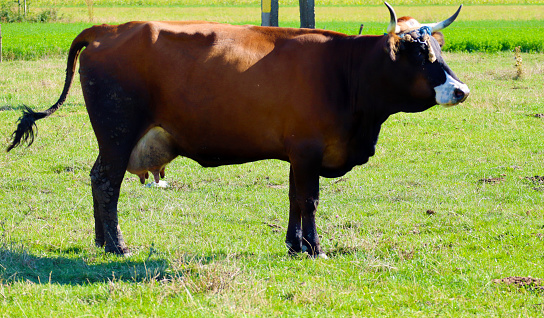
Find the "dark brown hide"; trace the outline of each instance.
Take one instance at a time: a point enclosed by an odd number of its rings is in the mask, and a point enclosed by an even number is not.
[[[393,61],[387,51],[390,36],[349,36],[331,31],[230,25],[202,22],[132,22],[117,26],[101,25],[84,30],[74,41],[69,54],[67,76],[64,92],[59,101],[47,111],[39,113],[27,111],[21,121],[11,147],[16,146],[31,131],[35,120],[48,116],[60,106],[66,97],[74,73],[76,60],[80,52],[80,77],[87,109],[99,146],[99,154],[91,173],[95,216],[96,244],[109,252],[124,254],[128,252],[118,225],[117,204],[121,183],[127,169],[144,178],[148,170],[155,174],[163,172],[164,165],[178,155],[189,157],[206,167],[268,159],[278,159],[290,162],[290,211],[286,241],[290,253],[307,252],[314,256],[323,255],[315,225],[315,215],[319,197],[319,177],[341,177],[355,166],[365,163],[373,155],[381,125],[391,114],[401,111],[422,111],[436,104],[433,88],[439,84],[447,66],[442,61],[431,64],[414,64],[412,55],[421,55],[424,47],[407,44]],[[160,150],[150,150],[149,142]],[[433,79],[441,71],[441,77]]]

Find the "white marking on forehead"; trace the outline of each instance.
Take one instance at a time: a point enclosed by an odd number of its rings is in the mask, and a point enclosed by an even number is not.
[[[470,91],[467,85],[458,81],[446,73],[446,81],[442,84],[435,87],[436,103],[445,106],[453,106],[458,104],[461,102],[469,95]],[[463,91],[464,95],[461,99],[455,96],[455,91],[457,90]]]
[[[401,21],[398,21],[396,29],[397,33],[402,32],[406,32],[414,30],[420,28],[422,25],[416,20],[413,18],[407,19],[403,18],[399,19]]]
[[[421,26],[421,25],[418,21],[414,19],[409,19],[411,20],[406,21],[406,25],[407,24],[409,28],[413,28]]]

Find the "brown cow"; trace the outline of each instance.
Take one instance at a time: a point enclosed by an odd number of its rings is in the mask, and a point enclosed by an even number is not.
[[[116,26],[102,25],[84,30],[73,42],[69,52],[65,85],[59,101],[46,111],[37,112],[27,109],[21,118],[9,150],[26,140],[30,145],[34,138],[33,128],[36,120],[49,116],[63,104],[69,91],[80,52],[80,77],[87,109],[99,146],[99,154],[91,173],[97,246],[105,246],[106,252],[125,254],[129,253],[118,224],[117,207],[120,188],[126,170],[139,175],[143,183],[149,170],[157,180],[164,175],[164,166],[177,156],[186,156],[207,167],[269,159],[278,159],[290,162],[290,210],[286,241],[290,253],[308,252],[312,256],[325,256],[320,246],[315,224],[320,177],[340,177],[358,165],[365,164],[374,153],[381,125],[392,114],[399,112],[420,112],[437,104],[454,105],[463,102],[469,93],[468,87],[457,79],[442,58],[439,43],[430,35],[450,24],[459,12],[443,22],[432,25],[398,23],[393,9],[387,4],[392,16],[387,34],[382,36],[352,36],[330,31],[305,29],[241,26],[203,22],[133,22]]]

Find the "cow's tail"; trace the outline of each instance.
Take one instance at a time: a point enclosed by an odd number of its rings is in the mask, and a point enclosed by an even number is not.
[[[72,83],[75,71],[77,59],[81,50],[89,44],[89,41],[85,35],[86,32],[82,32],[73,42],[69,51],[64,88],[60,97],[56,103],[48,109],[40,112],[36,112],[27,106],[24,106],[23,115],[18,120],[17,130],[12,133],[12,143],[8,146],[7,151],[9,151],[22,143],[27,143],[29,147],[34,142],[35,130],[37,127],[35,122],[40,119],[48,117],[52,114],[65,102]]]

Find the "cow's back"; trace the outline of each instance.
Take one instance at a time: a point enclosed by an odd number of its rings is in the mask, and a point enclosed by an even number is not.
[[[84,83],[99,77],[109,79],[135,95],[130,97],[137,101],[136,111],[145,114],[144,125],[146,130],[153,126],[161,126],[177,140],[181,155],[186,155],[206,165],[214,165],[213,161],[222,162],[241,162],[269,158],[287,159],[286,138],[292,135],[322,138],[324,126],[333,126],[335,110],[327,117],[328,98],[324,94],[330,86],[327,81],[330,76],[324,68],[330,63],[321,44],[333,38],[346,36],[338,33],[318,30],[284,29],[229,25],[196,21],[192,22],[134,22],[118,26],[98,26],[91,29],[96,34],[94,39],[82,53],[80,70],[84,91],[94,89]],[[92,105],[88,112],[98,112],[100,105]],[[326,118],[329,122],[318,122]]]

